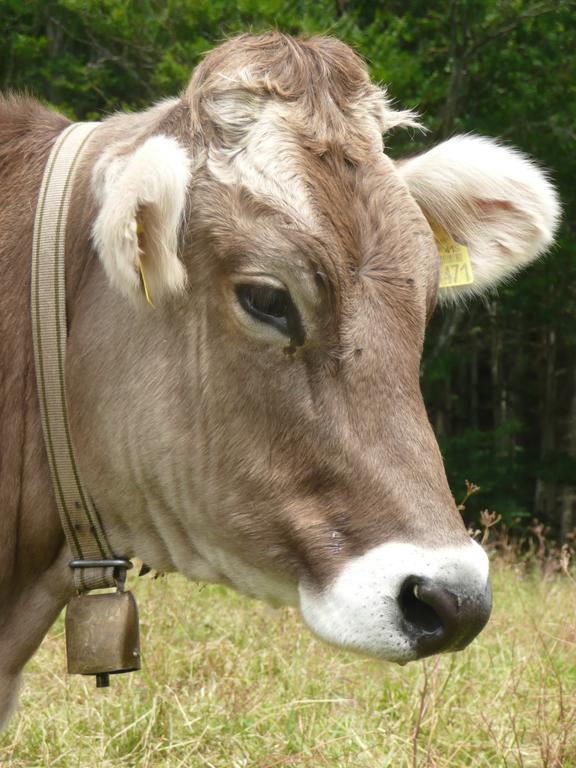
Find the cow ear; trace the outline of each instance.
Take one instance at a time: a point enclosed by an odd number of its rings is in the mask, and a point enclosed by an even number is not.
[[[440,300],[454,300],[471,293],[480,293],[506,279],[538,257],[552,242],[560,214],[560,207],[555,190],[541,170],[523,154],[486,138],[471,136],[457,136],[420,155],[398,163],[398,169],[433,228],[466,247],[470,258],[473,280],[472,284],[440,289]]]
[[[103,155],[95,165],[93,173],[93,187],[101,205],[93,227],[93,239],[106,273],[111,283],[126,295],[140,301],[144,300],[144,286],[152,301],[158,302],[168,295],[181,291],[186,286],[186,271],[177,254],[179,230],[185,215],[191,162],[186,151],[174,138],[156,134],[132,151],[120,153],[114,146]]]

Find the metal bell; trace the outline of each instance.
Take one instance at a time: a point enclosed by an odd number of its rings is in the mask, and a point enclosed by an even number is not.
[[[106,687],[109,683],[109,674],[114,674],[139,670],[141,666],[140,655],[138,609],[132,592],[117,592],[100,594],[82,594],[71,599],[67,607],[65,624],[68,672],[72,674],[96,675],[97,687]]]

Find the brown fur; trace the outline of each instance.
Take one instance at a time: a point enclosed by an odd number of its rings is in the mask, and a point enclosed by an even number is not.
[[[381,154],[381,131],[410,117],[392,112],[355,53],[336,40],[298,41],[272,33],[257,39],[247,35],[224,45],[205,58],[180,102],[136,115],[118,115],[104,121],[83,164],[73,198],[68,231],[69,395],[73,431],[83,473],[118,554],[137,555],[161,570],[185,569],[211,545],[290,584],[304,576],[321,585],[336,573],[346,559],[388,539],[437,545],[465,541],[465,533],[452,499],[419,391],[419,365],[427,313],[435,298],[437,261],[429,227],[388,159]],[[52,498],[35,398],[29,313],[30,251],[37,191],[51,144],[68,121],[25,98],[9,97],[0,102],[0,470],[0,681],[14,680],[71,593],[66,548]],[[192,151],[195,167],[181,249],[191,284],[186,295],[152,311],[132,306],[108,286],[89,239],[96,208],[90,182],[91,169],[105,148],[116,154],[129,152],[149,135],[162,132],[175,137]],[[314,226],[295,211],[245,189],[217,184],[205,164],[208,147],[227,148],[235,135],[219,113],[219,97],[232,89],[259,100],[279,102],[292,116],[284,128],[293,142],[296,166],[314,204]],[[262,265],[280,270],[291,286],[305,279],[316,297],[307,308],[307,343],[292,351],[256,343],[241,329],[232,307],[233,279]],[[0,688],[0,721],[12,698],[13,687]],[[205,577],[226,580],[225,575],[211,572]]]

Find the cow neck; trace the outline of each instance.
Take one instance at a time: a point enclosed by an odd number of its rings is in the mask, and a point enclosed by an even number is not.
[[[73,559],[70,564],[73,571],[75,588],[80,594],[98,588],[122,587],[126,570],[132,564],[125,558],[114,556],[96,506],[82,481],[71,437],[65,382],[65,367],[67,332],[65,274],[65,246],[68,211],[76,172],[83,154],[99,123],[73,123],[59,135],[50,153],[41,184],[36,210],[33,241],[31,289],[31,309],[37,390],[45,445],[49,463],[54,494],[62,525]]]

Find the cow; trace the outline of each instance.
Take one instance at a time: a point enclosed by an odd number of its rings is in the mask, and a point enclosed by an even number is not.
[[[465,647],[486,624],[491,606],[487,556],[468,534],[452,496],[420,391],[419,370],[426,326],[438,300],[452,302],[489,290],[535,259],[551,244],[559,215],[557,196],[545,174],[521,152],[474,135],[458,136],[397,163],[385,154],[383,140],[390,129],[417,125],[415,114],[393,108],[384,89],[372,83],[362,59],[341,41],[325,37],[298,39],[273,32],[229,40],[205,57],[182,94],[139,113],[111,115],[99,124],[81,161],[73,191],[66,234],[68,333],[66,380],[72,435],[81,471],[115,552],[164,572],[177,571],[192,579],[226,584],[255,598],[299,607],[307,627],[328,643],[399,663]],[[69,552],[54,502],[36,398],[30,313],[30,264],[36,199],[49,152],[69,120],[28,97],[7,94],[0,102],[0,554],[0,720],[15,706],[20,672],[74,591]],[[440,256],[434,231],[468,249],[474,283],[439,290]],[[138,263],[145,276],[152,308],[144,296]]]

